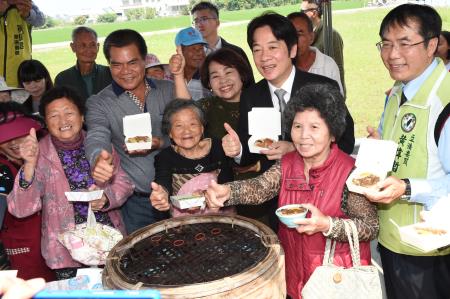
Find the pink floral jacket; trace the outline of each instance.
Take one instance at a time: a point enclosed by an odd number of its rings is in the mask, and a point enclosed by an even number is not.
[[[58,234],[75,228],[73,205],[66,198],[64,192],[71,191],[56,150],[48,134],[39,143],[40,152],[33,182],[28,188],[24,189],[19,186],[19,175],[17,175],[13,190],[7,197],[9,213],[20,218],[28,216],[42,210],[42,237],[41,244],[42,254],[48,266],[53,269],[82,266],[81,264],[73,260],[69,252],[58,240]],[[114,163],[118,170],[109,183],[102,187],[110,203],[105,209],[115,227],[125,235],[126,231],[118,208],[124,203],[134,190],[134,185],[120,167],[119,156],[113,151]]]

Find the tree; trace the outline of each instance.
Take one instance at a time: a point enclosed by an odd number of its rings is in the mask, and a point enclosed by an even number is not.
[[[99,15],[97,18],[97,22],[102,23],[112,23],[117,19],[117,15],[114,13],[104,13],[106,14]]]
[[[156,14],[156,9],[154,8],[149,7],[145,8],[145,13],[144,18],[147,19],[151,19],[155,18]]]
[[[87,15],[79,15],[81,16],[77,16],[74,20],[74,24],[77,25],[84,25],[86,22],[89,16]]]
[[[43,25],[40,27],[39,28],[43,29],[50,28],[54,27],[58,25],[58,21],[50,16],[46,15],[48,16],[45,16],[45,21],[44,25]]]
[[[128,20],[139,20],[143,18],[145,14],[145,13],[144,9],[140,8],[132,8],[134,9],[129,9],[125,11],[125,16],[126,16]],[[156,11],[155,12],[156,14]]]

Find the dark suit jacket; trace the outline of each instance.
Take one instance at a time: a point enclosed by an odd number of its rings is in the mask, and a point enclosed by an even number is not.
[[[254,85],[244,90],[242,93],[240,101],[240,116],[238,126],[238,134],[243,148],[242,152],[241,165],[248,165],[254,163],[259,159],[261,162],[261,171],[265,171],[273,165],[274,161],[268,161],[265,155],[249,153],[248,140],[250,136],[248,133],[248,114],[252,109],[254,107],[273,107],[272,99],[267,81],[264,79]],[[295,76],[291,92],[291,95],[295,94],[300,88],[307,83],[314,82],[331,82],[337,86],[336,81],[323,76],[306,72],[296,69]],[[349,154],[353,151],[355,139],[354,136],[354,123],[350,114],[347,109],[347,125],[343,135],[338,141],[338,145],[340,149]]]
[[[247,63],[250,69],[251,71],[252,69],[252,68],[249,60],[244,50],[241,48],[233,44],[227,42],[226,40],[221,37],[222,44],[222,48],[226,48],[231,49],[233,50],[243,58]],[[253,83],[255,83],[254,77],[252,72],[251,76],[252,82]]]

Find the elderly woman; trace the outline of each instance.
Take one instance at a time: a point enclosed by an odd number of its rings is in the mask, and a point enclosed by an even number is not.
[[[155,159],[155,180],[152,184],[152,192],[150,198],[152,205],[160,211],[168,211],[171,207],[169,200],[169,195],[185,195],[205,191],[212,179],[222,183],[232,181],[232,172],[229,159],[225,155],[219,140],[212,138],[203,138],[205,121],[203,112],[194,101],[175,99],[166,106],[163,117],[162,130],[164,134],[168,134],[174,144],[160,152]],[[172,206],[172,215],[177,216],[184,213]],[[204,214],[210,211],[197,209],[195,212]],[[226,212],[231,212],[228,207]]]
[[[16,178],[13,190],[7,197],[9,211],[16,217],[25,217],[42,210],[42,254],[48,266],[55,270],[58,280],[74,276],[77,268],[83,266],[72,258],[69,252],[58,240],[58,234],[74,229],[76,224],[87,222],[88,203],[79,202],[71,203],[66,198],[64,192],[73,191],[90,190],[100,187],[104,190],[103,197],[91,202],[97,222],[115,227],[125,234],[125,229],[118,209],[133,191],[133,185],[121,169],[118,157],[114,152],[114,158],[112,162],[116,169],[116,173],[109,182],[97,187],[90,173],[90,166],[85,154],[84,143],[85,133],[82,129],[85,109],[84,104],[75,92],[65,87],[58,87],[47,92],[41,100],[40,111],[48,128],[49,134],[38,143],[33,128],[21,145],[20,153],[24,163]]]
[[[287,292],[293,298],[301,298],[301,290],[316,267],[322,264],[326,238],[338,241],[335,252],[335,265],[346,267],[353,266],[343,224],[344,218],[350,218],[355,222],[359,234],[362,264],[370,264],[371,259],[369,241],[375,238],[378,232],[378,223],[376,207],[360,195],[348,192],[344,184],[354,166],[354,160],[338,148],[336,143],[345,128],[346,110],[342,95],[336,86],[329,84],[309,84],[300,89],[297,94],[292,97],[287,106],[284,117],[287,128],[291,128],[291,136],[296,150],[285,155],[266,172],[257,178],[220,185],[213,182],[207,192],[207,205],[212,208],[240,204],[259,204],[279,194],[279,206],[297,203],[301,203],[310,210],[310,217],[298,221],[299,226],[295,229],[291,229],[281,224],[279,230],[279,237],[285,251],[286,261]]]

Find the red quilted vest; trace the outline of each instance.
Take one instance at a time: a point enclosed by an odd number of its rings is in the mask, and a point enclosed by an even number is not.
[[[46,264],[41,254],[41,214],[37,213],[25,218],[16,218],[6,210],[2,228],[0,232],[0,237],[8,254],[12,269],[18,270],[17,276],[23,279],[29,279],[38,277],[42,277],[47,281],[55,280],[55,274]],[[17,166],[0,156],[0,164],[7,165],[14,177],[17,175]]]
[[[304,175],[304,161],[296,151],[287,154],[281,159],[282,179],[281,188],[279,196],[279,206],[297,203],[311,203],[326,215],[334,217],[348,218],[341,210],[342,195],[346,180],[354,165],[354,159],[341,151],[333,144],[328,158],[322,166],[310,170],[308,183]],[[300,234],[294,229],[287,228],[284,224],[280,223],[278,236],[285,251],[286,267],[287,293],[293,298],[301,298],[301,290],[316,267],[322,264],[326,240],[322,233],[317,233],[313,235]],[[337,243],[334,264],[351,268],[352,264],[348,243]],[[369,265],[371,258],[369,242],[360,242],[361,264]]]

